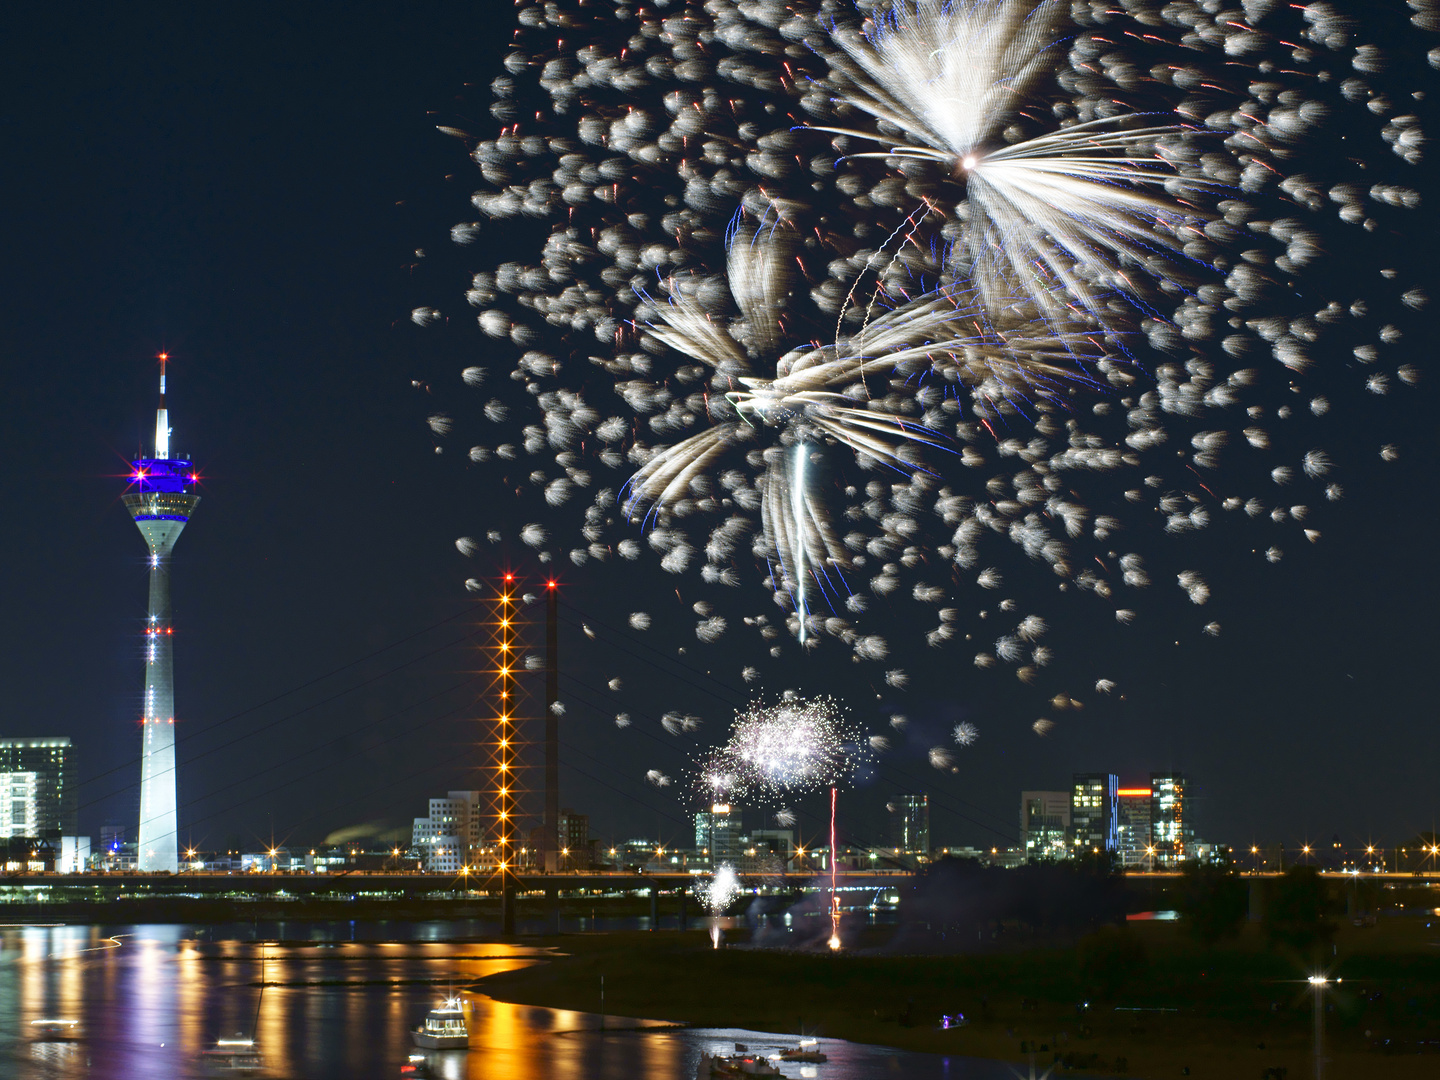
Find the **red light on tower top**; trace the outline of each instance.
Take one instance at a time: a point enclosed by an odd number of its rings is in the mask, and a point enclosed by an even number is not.
[[[552,579],[547,581],[547,588],[552,590],[557,587],[557,582]]]
[[[504,579],[507,583],[513,581],[514,577],[513,573],[506,573]]]

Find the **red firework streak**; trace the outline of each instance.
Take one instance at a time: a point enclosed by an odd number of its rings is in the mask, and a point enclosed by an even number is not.
[[[832,950],[838,950],[842,944],[839,934],[840,912],[838,895],[836,890],[837,870],[836,830],[835,822],[836,818],[837,788],[832,786],[830,790],[831,802],[829,843],[830,847],[830,915],[832,931],[828,944]]]

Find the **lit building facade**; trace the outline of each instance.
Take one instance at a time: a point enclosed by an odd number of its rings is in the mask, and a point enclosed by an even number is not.
[[[758,829],[741,838],[742,848],[738,860],[730,860],[740,874],[779,874],[788,869],[795,852],[795,840],[793,831],[786,829]]]
[[[560,851],[560,870],[588,870],[592,864],[592,850],[589,832],[589,817],[570,808],[562,808],[558,818],[558,840]]]
[[[427,872],[459,874],[464,867],[471,865],[481,846],[483,833],[483,814],[481,806],[481,793],[477,791],[449,791],[446,797],[429,799],[429,816],[413,820],[412,844],[421,857]]]
[[[0,837],[37,837],[36,774],[32,772],[16,772],[0,773]]]
[[[1117,828],[1118,852],[1125,867],[1149,866],[1153,864],[1151,817],[1151,787],[1120,787],[1117,792]]]
[[[928,794],[897,794],[887,803],[890,845],[897,854],[928,858],[930,853],[930,830]]]
[[[1071,846],[1075,854],[1115,852],[1118,846],[1118,776],[1108,773],[1082,773],[1073,775],[1071,798]]]
[[[22,835],[54,840],[63,835],[73,836],[77,831],[77,795],[73,777],[72,748],[70,739],[62,737],[0,739],[0,784],[6,775],[30,777],[29,784],[34,805],[27,820],[30,831],[0,832],[0,836]],[[0,811],[0,830],[3,830],[3,811]],[[13,807],[10,812],[14,821]]]
[[[1194,845],[1195,839],[1191,808],[1187,793],[1187,782],[1183,773],[1151,773],[1151,835],[1157,861],[1166,865],[1178,864],[1186,858]]]
[[[695,827],[695,850],[698,860],[705,864],[717,867],[723,863],[737,865],[743,851],[742,838],[742,814],[739,805],[727,803],[713,803],[708,811],[702,811],[696,814]]]
[[[1044,861],[1067,858],[1069,854],[1069,834],[1071,819],[1071,794],[1063,791],[1025,791],[1021,793],[1020,826],[1025,861],[1036,860]]]
[[[141,789],[137,852],[139,871],[177,873],[179,856],[174,743],[173,630],[170,614],[170,564],[173,548],[200,499],[192,490],[197,479],[191,460],[171,456],[168,414],[165,397],[165,354],[161,354],[160,399],[156,424],[154,457],[134,460],[129,478],[131,488],[122,498],[149,549],[149,601],[145,632],[145,676],[142,712]]]

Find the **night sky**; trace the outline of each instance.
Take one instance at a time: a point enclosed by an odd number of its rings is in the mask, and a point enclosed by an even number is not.
[[[449,224],[468,219],[473,164],[434,124],[494,124],[458,94],[495,76],[509,5],[309,5],[157,8],[0,16],[7,54],[0,108],[7,248],[0,318],[6,374],[3,687],[0,736],[68,734],[77,746],[82,834],[136,818],[145,547],[119,500],[129,457],[153,436],[157,352],[169,350],[173,448],[193,456],[204,478],[200,507],[178,546],[173,583],[181,841],[211,848],[282,840],[301,847],[360,824],[376,835],[404,825],[445,789],[480,786],[478,610],[463,580],[497,572],[502,554],[463,560],[453,539],[484,529],[492,510],[455,450],[437,456],[415,380],[458,367],[411,324],[417,248],[441,247]],[[1124,782],[1173,767],[1193,776],[1201,836],[1223,842],[1398,841],[1437,824],[1435,471],[1437,463],[1432,384],[1371,404],[1331,435],[1376,459],[1326,521],[1323,541],[1270,567],[1242,528],[1202,532],[1215,597],[1202,615],[1225,626],[1218,640],[1199,635],[1197,613],[1163,605],[1142,630],[1070,633],[1077,687],[1100,672],[1118,680],[1124,697],[1080,693],[1087,707],[1038,740],[1032,693],[972,667],[962,649],[905,657],[914,684],[903,696],[835,652],[781,665],[735,634],[705,653],[623,628],[627,611],[691,601],[683,583],[637,564],[564,570],[563,802],[589,813],[599,835],[685,841],[684,745],[639,720],[673,709],[705,717],[704,739],[719,739],[731,710],[755,689],[837,693],[872,730],[894,711],[910,716],[912,735],[843,799],[851,840],[878,842],[884,798],[899,790],[929,790],[936,844],[1013,844],[1021,788],[1065,789],[1072,771],[1115,770]],[[982,729],[951,775],[929,769],[923,751],[963,717]],[[806,836],[818,828],[820,804],[797,802]],[[650,767],[677,778],[665,792],[644,783]],[[513,568],[537,580],[543,569],[515,550]],[[1375,449],[1398,443],[1401,459],[1381,468]],[[738,673],[750,662],[765,678],[747,690]],[[1435,235],[1433,209],[1417,217],[1417,235]],[[623,733],[611,721],[623,709],[638,719]],[[1422,365],[1432,346],[1410,339]]]

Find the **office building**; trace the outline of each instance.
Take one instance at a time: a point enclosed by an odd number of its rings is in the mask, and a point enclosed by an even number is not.
[[[742,830],[742,814],[739,805],[727,803],[713,803],[709,810],[697,813],[695,821],[695,851],[700,865],[718,866],[725,862],[737,866],[743,850],[741,838]]]
[[[55,869],[61,873],[82,873],[89,869],[91,850],[90,838],[67,835],[60,838],[60,855]]]
[[[1148,867],[1153,865],[1151,825],[1151,788],[1147,786],[1120,787],[1117,792],[1117,849],[1124,867]]]
[[[741,874],[782,874],[788,867],[795,850],[794,831],[786,829],[758,829],[741,838],[743,846],[736,868]]]
[[[1118,846],[1117,826],[1118,822],[1118,776],[1107,773],[1080,773],[1073,776],[1071,799],[1071,847],[1076,854],[1115,852]]]
[[[560,811],[558,819],[558,841],[560,852],[559,868],[563,871],[589,869],[592,864],[592,848],[589,833],[589,815],[579,813],[569,807]]]
[[[890,845],[898,855],[907,855],[928,858],[930,851],[930,835],[928,794],[897,794],[887,804]]]
[[[1024,861],[1062,859],[1069,856],[1069,833],[1071,821],[1071,794],[1063,791],[1023,791],[1021,795],[1020,824]]]
[[[1191,810],[1187,796],[1187,783],[1183,773],[1151,773],[1151,793],[1150,804],[1152,841],[1158,862],[1165,865],[1174,865],[1184,861],[1195,842]]]
[[[481,792],[476,791],[449,791],[446,797],[429,799],[429,816],[413,820],[412,844],[423,859],[426,871],[434,873],[457,873],[470,864],[481,848],[482,832]]]
[[[173,630],[170,614],[169,580],[172,549],[200,499],[192,490],[197,479],[191,460],[171,457],[165,377],[166,354],[162,353],[154,457],[134,460],[129,477],[130,489],[122,498],[149,549],[149,598],[145,634],[145,677],[143,701],[140,806],[137,855],[140,871],[178,872],[178,832],[174,743]]]
[[[34,772],[17,772],[0,773],[0,836],[7,837],[37,837],[36,776]]]
[[[29,836],[54,840],[63,835],[74,835],[77,831],[77,794],[72,772],[72,747],[69,739],[62,737],[0,739],[0,785],[4,785],[6,775],[11,777],[10,790],[24,794],[6,796],[0,786],[0,799],[5,805],[0,810],[0,836]],[[24,813],[12,802],[27,801]]]

